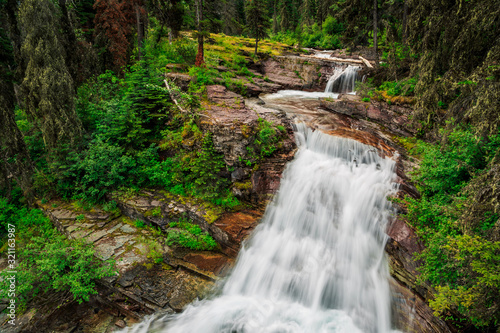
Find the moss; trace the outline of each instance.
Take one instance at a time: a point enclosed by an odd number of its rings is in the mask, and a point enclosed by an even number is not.
[[[163,263],[161,264],[162,270],[172,270],[173,268],[173,267],[165,263]]]
[[[242,124],[240,128],[241,128],[241,131],[244,137],[247,138],[252,134],[252,130],[248,125],[244,124]]]
[[[411,137],[407,138],[405,137],[393,136],[392,139],[404,148],[408,154],[409,155],[413,157],[417,158],[421,157],[417,153],[415,148],[417,147],[417,143],[418,143],[417,139]]]
[[[253,53],[255,44],[254,43],[254,39],[234,36],[228,36],[220,34],[211,34],[211,38],[216,42],[212,44],[205,44],[205,52],[207,63],[210,64],[214,60],[222,61],[224,63],[229,66],[236,61],[238,66],[240,64],[242,58],[248,61],[252,61],[252,58],[245,56]],[[264,54],[268,56],[279,56],[286,50],[290,48],[287,45],[272,41],[266,40],[259,44],[259,54]]]
[[[245,182],[238,182],[234,183],[234,187],[241,190],[248,190],[252,188],[252,184],[251,181],[247,181]]]
[[[161,211],[161,208],[159,207],[155,207],[155,208],[150,210],[146,210],[146,212],[144,214],[145,217],[158,217],[162,218],[164,217]]]

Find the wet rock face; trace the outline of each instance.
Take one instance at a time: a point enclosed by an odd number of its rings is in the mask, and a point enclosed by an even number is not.
[[[202,201],[191,198],[187,198],[176,196],[162,191],[144,190],[130,197],[126,197],[120,192],[115,192],[109,198],[116,201],[118,206],[125,215],[132,219],[138,219],[156,227],[164,231],[168,231],[169,223],[177,221],[181,218],[187,218],[199,226],[204,231],[208,232],[217,242],[220,246],[223,253],[231,257],[236,257],[240,247],[241,243],[244,239],[257,224],[264,211],[252,210],[246,210],[238,212],[228,213],[224,213],[222,209],[208,204]]]
[[[262,211],[254,210],[247,210],[241,212],[226,214],[214,222],[214,225],[224,232],[228,236],[227,241],[228,246],[225,252],[231,256],[236,257],[239,251],[241,244],[251,233],[258,223],[263,213]]]
[[[11,332],[64,332],[80,326],[87,332],[107,332],[117,325],[129,325],[152,313],[178,312],[197,298],[203,297],[219,278],[227,273],[233,264],[241,242],[258,222],[262,213],[257,211],[232,218],[230,213],[224,219],[232,223],[218,224],[213,223],[222,213],[202,203],[151,191],[145,191],[133,195],[116,192],[108,199],[115,199],[122,210],[108,213],[95,206],[91,211],[85,211],[70,203],[54,200],[44,204],[37,203],[51,219],[60,232],[70,238],[83,240],[94,244],[97,260],[114,259],[117,275],[98,281],[97,286],[98,294],[92,297],[89,303],[79,304],[72,302],[66,302],[60,307],[60,293],[51,293],[47,297],[54,297],[54,302],[29,305],[27,313],[22,316],[18,329]],[[138,225],[135,221],[139,220],[162,229],[169,228],[167,223],[187,214],[192,216],[209,231],[216,230],[226,238],[228,251],[200,251],[178,248],[170,248],[165,243],[166,235]]]
[[[222,85],[207,86],[207,97],[209,102],[205,107],[205,113],[201,126],[203,130],[213,133],[213,141],[216,150],[222,153],[226,164],[234,169],[231,173],[231,181],[236,184],[232,191],[242,200],[255,202],[266,199],[268,194],[274,194],[278,189],[281,175],[284,169],[285,164],[292,159],[296,146],[290,119],[282,112],[260,107],[258,101],[249,106],[242,96],[230,91]],[[279,149],[270,157],[257,162],[258,169],[248,165],[245,161],[256,161],[251,152],[257,151],[255,136],[259,129],[259,120],[264,120],[275,126],[281,126],[286,129],[286,134],[282,137]]]
[[[368,119],[382,125],[395,134],[405,136],[415,135],[418,129],[411,126],[409,120],[409,116],[413,113],[412,109],[405,107],[392,105],[390,106],[385,103],[379,102],[362,102],[358,96],[344,95],[341,95],[338,100],[321,100],[321,107],[331,111],[350,116],[363,119]]]
[[[334,63],[319,59],[296,56],[281,56],[265,61],[261,69],[263,75],[267,76],[271,81],[280,85],[285,89],[304,90],[313,90],[320,91],[324,90],[329,78],[334,72],[335,67],[347,67],[349,64],[339,63]]]

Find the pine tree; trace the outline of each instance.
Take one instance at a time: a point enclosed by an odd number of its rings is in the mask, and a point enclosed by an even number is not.
[[[269,17],[267,15],[267,8],[265,0],[248,0],[246,4],[246,14],[247,28],[251,36],[255,38],[255,50],[254,55],[257,56],[258,44],[259,40],[260,40],[267,36],[267,30],[271,26]]]
[[[65,63],[65,54],[58,35],[59,27],[57,8],[51,0],[24,0],[20,8],[19,19],[22,29],[25,33],[25,37],[21,47],[21,54],[26,62],[26,68],[24,78],[21,84],[21,89],[25,110],[29,120],[41,130],[44,143],[49,152],[53,152],[63,145],[77,143],[82,133],[82,127],[74,109],[74,93],[73,82]]]
[[[111,54],[115,71],[121,72],[123,67],[127,64],[129,58],[131,42],[134,32],[134,28],[137,23],[136,12],[137,6],[142,6],[142,1],[138,0],[96,0],[94,7],[96,14],[94,19],[95,27],[95,34],[97,43],[103,45],[107,51]]]
[[[23,135],[19,129],[15,120],[14,108],[15,100],[14,85],[13,87],[14,75],[12,68],[17,67],[14,58],[14,49],[12,40],[7,31],[15,32],[15,29],[8,29],[7,25],[0,24],[0,190],[4,190],[7,198],[9,198],[13,179],[20,186],[29,204],[33,201],[33,197],[31,189],[32,183],[33,166]],[[7,8],[0,6],[0,22],[12,24],[9,20],[5,19]]]
[[[184,13],[185,11],[184,5],[181,0],[149,0],[149,8],[152,13],[158,20],[160,24],[160,30],[157,37],[156,43],[159,43],[162,36],[164,27],[167,27],[169,30],[169,42],[178,37],[178,34],[182,27]]]

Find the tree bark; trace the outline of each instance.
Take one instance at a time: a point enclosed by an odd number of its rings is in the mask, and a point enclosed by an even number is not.
[[[373,41],[375,57],[375,64],[377,65],[379,64],[377,36],[378,32],[378,15],[377,11],[378,7],[378,0],[373,0]]]
[[[202,32],[202,0],[196,0],[197,21],[198,37],[198,51],[196,57],[195,66],[200,67],[204,64],[204,40]]]
[[[277,16],[276,4],[276,1],[274,1],[273,4],[273,18],[272,16],[273,23],[272,30],[273,28],[273,32],[275,35],[278,31]]]
[[[23,77],[26,66],[25,62],[21,55],[21,33],[19,29],[18,22],[17,11],[18,13],[18,2],[15,0],[8,0],[5,5],[4,9],[7,15],[7,19],[9,32],[9,36],[12,42],[14,58],[19,67],[18,74],[16,78],[19,79]]]
[[[137,39],[138,57],[139,62],[142,58],[142,50],[144,35],[144,25],[141,18],[141,10],[140,8],[137,4],[135,8],[136,12],[137,30]]]
[[[404,0],[403,16],[402,29],[402,33],[403,45],[407,46],[407,23],[408,11],[408,7],[407,0]]]
[[[258,56],[257,55],[258,45],[259,38],[257,36],[255,44],[255,48],[254,57]]]

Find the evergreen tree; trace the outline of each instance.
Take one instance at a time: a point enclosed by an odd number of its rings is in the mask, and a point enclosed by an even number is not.
[[[168,34],[170,42],[178,37],[179,32],[182,28],[183,18],[185,11],[184,3],[180,0],[149,0],[148,6],[153,15],[157,18],[160,24],[160,30],[158,33],[156,43],[158,43],[163,35],[163,30],[165,26],[169,29]]]
[[[265,0],[249,0],[246,4],[246,14],[247,28],[251,36],[255,38],[255,51],[254,55],[257,56],[258,44],[259,40],[260,40],[267,36],[267,30],[271,26],[269,17],[267,15],[267,11],[266,4]]]
[[[21,53],[27,64],[24,78],[21,84],[21,90],[24,101],[24,107],[29,120],[41,130],[44,143],[49,152],[53,152],[64,144],[75,144],[80,137],[82,132],[81,124],[74,109],[74,96],[73,81],[65,63],[65,53],[58,36],[59,26],[57,8],[51,0],[24,0],[19,11],[19,18],[22,29],[25,33],[25,38],[22,44]]]
[[[15,98],[13,82],[14,82],[14,72],[10,69],[15,67],[13,44],[7,32],[9,30],[6,25],[0,24],[0,190],[4,190],[7,198],[9,199],[13,180],[20,186],[24,194],[30,204],[34,198],[31,191],[33,167],[23,135],[16,124],[14,110]],[[7,23],[6,18],[5,7],[0,7],[0,22]]]
[[[137,6],[142,6],[142,0],[96,0],[94,7],[96,14],[94,19],[95,29],[96,43],[111,54],[114,71],[121,72],[123,67],[127,64],[130,54],[130,50],[132,43],[132,38],[135,31],[134,28],[137,23]],[[109,67],[107,64],[108,60],[104,58],[105,66]]]
[[[236,35],[241,33],[241,25],[238,21],[238,14],[237,1],[229,0],[224,0],[220,3],[222,3],[222,12],[223,30],[224,34],[229,35]]]
[[[378,39],[377,41],[378,33],[378,0],[373,0],[373,44],[374,46],[375,62],[377,66],[379,61],[378,52]]]

